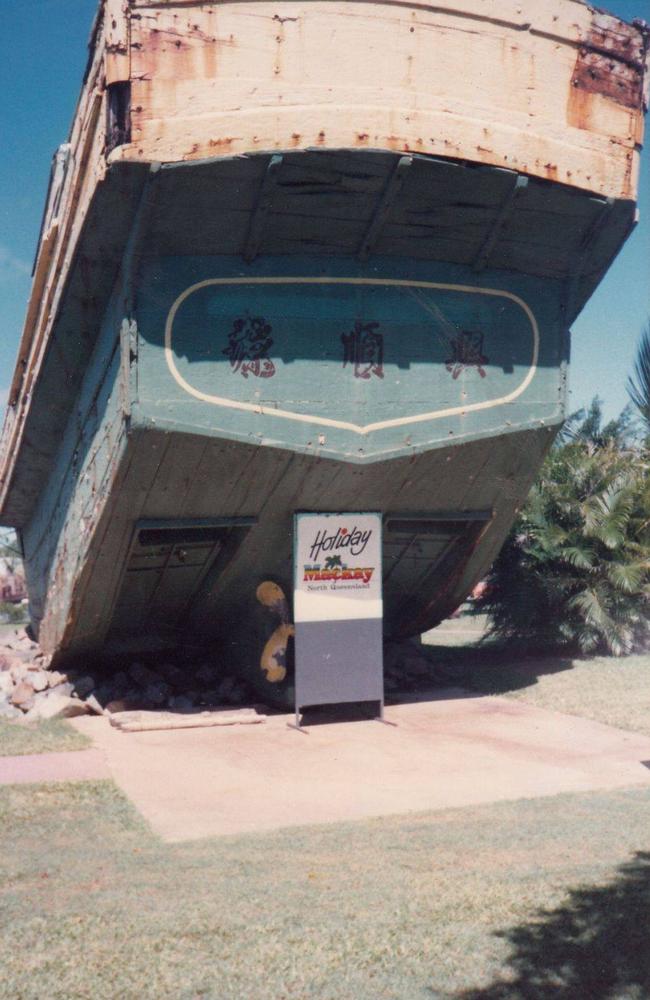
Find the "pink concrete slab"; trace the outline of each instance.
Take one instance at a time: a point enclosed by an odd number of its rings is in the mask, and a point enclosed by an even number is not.
[[[5,757],[0,757],[0,784],[16,784],[40,782],[51,782],[104,779],[111,776],[102,752],[94,747],[86,750]]]
[[[287,727],[292,716],[271,716],[264,725],[126,734],[111,728],[105,718],[81,717],[73,725],[90,736],[105,755],[113,777],[160,836],[170,842],[216,835],[256,832],[298,825],[345,821],[390,814],[458,807],[487,802],[650,783],[650,773],[640,761],[650,760],[650,738],[499,697],[472,697],[456,690],[436,693],[425,700],[388,707],[386,714],[396,727],[368,721],[312,725],[307,736]]]

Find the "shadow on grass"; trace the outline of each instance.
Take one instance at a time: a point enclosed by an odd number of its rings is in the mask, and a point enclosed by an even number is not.
[[[485,643],[480,645],[459,647],[438,645],[421,648],[431,664],[436,681],[468,688],[480,693],[501,694],[532,687],[540,676],[562,672],[573,668],[575,661],[569,657],[556,655],[541,658],[530,655],[526,656],[498,643]]]
[[[510,975],[484,988],[455,994],[457,1000],[600,1000],[619,998],[639,1000],[650,995],[650,852],[637,852],[632,860],[619,868],[615,879],[605,886],[576,889],[570,892],[566,902],[555,911],[542,911],[536,921],[497,933],[511,944]]]

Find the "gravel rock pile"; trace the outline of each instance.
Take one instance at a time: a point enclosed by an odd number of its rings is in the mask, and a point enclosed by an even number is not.
[[[73,689],[65,675],[49,669],[49,658],[41,653],[36,643],[31,640],[23,629],[16,629],[0,648],[0,718],[48,718],[75,714],[71,704]]]
[[[197,651],[167,657],[159,655],[118,664],[114,663],[65,674],[51,668],[49,659],[23,629],[16,629],[0,648],[0,718],[30,721],[55,718],[66,718],[88,713],[119,712],[139,710],[166,710],[180,713],[215,707],[254,704],[256,698],[253,690],[242,681],[225,672],[207,656]],[[434,678],[435,671],[432,664],[415,643],[405,642],[387,642],[384,653],[385,690],[389,693],[414,689]]]
[[[162,657],[134,661],[120,665],[103,665],[97,668],[65,674],[50,668],[50,660],[29,637],[23,629],[17,629],[0,647],[0,718],[30,721],[54,718],[67,718],[88,713],[118,712],[145,709],[164,709],[179,712],[219,706],[251,704],[256,700],[252,691],[244,682],[225,673],[207,657],[198,654],[170,659]]]
[[[396,641],[388,640],[384,645],[384,678],[385,692],[390,693],[402,692],[415,689],[431,681],[435,681],[435,669],[433,664],[417,643],[409,640]]]

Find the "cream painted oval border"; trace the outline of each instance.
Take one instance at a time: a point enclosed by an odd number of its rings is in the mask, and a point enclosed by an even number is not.
[[[330,277],[292,277],[244,277],[207,279],[190,286],[174,301],[167,318],[165,328],[165,356],[168,367],[177,384],[192,396],[205,402],[229,408],[312,424],[350,430],[362,435],[387,428],[403,426],[495,407],[511,402],[520,396],[530,384],[537,369],[539,350],[539,329],[533,312],[523,300],[512,293],[497,289],[422,281],[397,279]],[[521,383],[508,395],[491,400],[363,425],[322,417],[265,407],[260,404],[243,402],[204,393],[196,389],[183,378],[176,365],[173,353],[172,338],[174,320],[179,309],[189,296],[200,289],[211,286],[241,284],[287,284],[348,284],[392,286],[453,291],[504,298],[512,301],[522,309],[530,323],[533,334],[533,350],[530,368]]]

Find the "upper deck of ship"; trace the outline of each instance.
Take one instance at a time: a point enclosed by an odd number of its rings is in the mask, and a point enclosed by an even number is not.
[[[566,283],[566,322],[579,311],[632,228],[647,87],[648,32],[642,24],[629,25],[578,0],[441,0],[434,4],[348,0],[237,0],[228,3],[191,0],[103,0],[91,35],[89,63],[69,140],[57,154],[40,238],[33,284],[4,426],[0,464],[0,507],[5,523],[24,524],[70,411],[118,270],[149,254],[231,254],[249,260],[261,253],[396,257],[457,263],[479,272],[487,266]]]

